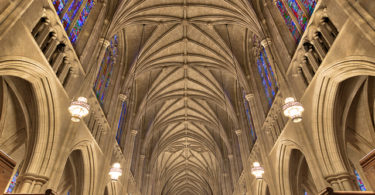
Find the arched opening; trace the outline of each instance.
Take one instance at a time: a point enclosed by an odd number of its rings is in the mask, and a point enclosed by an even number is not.
[[[292,195],[311,194],[316,194],[319,192],[317,190],[314,182],[308,165],[306,159],[303,154],[299,150],[295,149],[291,151],[289,168],[289,177],[291,188],[291,193]]]
[[[369,184],[359,163],[360,159],[364,157],[368,153],[375,147],[374,141],[375,139],[374,113],[375,99],[375,77],[367,76],[358,76],[346,80],[340,85],[338,97],[337,110],[344,114],[340,115],[337,121],[339,121],[338,135],[342,137],[344,141],[342,150],[346,153],[348,166],[348,169],[355,179],[356,186],[357,190],[365,191],[368,190],[372,190],[372,188]]]
[[[17,162],[13,172],[12,177],[6,189],[7,194],[15,191],[17,186],[17,178],[22,172],[22,165],[27,163],[26,149],[34,138],[28,133],[32,127],[31,123],[31,118],[35,113],[32,88],[30,83],[20,78],[8,76],[2,76],[0,79],[0,149]]]
[[[58,186],[58,194],[78,195],[83,194],[84,194],[83,191],[85,179],[84,174],[84,163],[82,153],[80,150],[74,150],[67,159],[63,173]]]

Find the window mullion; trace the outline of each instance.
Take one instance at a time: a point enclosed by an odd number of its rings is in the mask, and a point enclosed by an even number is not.
[[[305,6],[302,2],[301,0],[296,0],[297,3],[300,7],[306,16],[308,21],[310,18],[310,16],[308,11]]]
[[[295,16],[293,12],[289,6],[289,4],[285,1],[287,0],[279,0],[282,1],[289,15],[295,24],[295,25],[297,28],[297,29],[302,36],[303,33],[302,28],[299,23],[297,18]]]
[[[71,0],[69,1],[68,1],[63,10],[59,16],[59,17],[61,20],[66,13],[67,13],[69,8],[74,1],[75,0]]]
[[[68,29],[67,34],[70,35],[70,33],[75,25],[77,21],[81,15],[81,14],[83,10],[86,6],[88,0],[84,0],[79,9],[77,13],[71,23]]]

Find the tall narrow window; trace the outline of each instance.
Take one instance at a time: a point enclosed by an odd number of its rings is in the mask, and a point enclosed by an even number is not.
[[[311,16],[314,10],[317,3],[317,0],[301,0],[302,3],[307,10],[308,11],[308,15]]]
[[[75,43],[82,28],[85,23],[90,12],[95,3],[94,0],[88,0],[78,19],[70,33],[70,39],[72,43]]]
[[[356,177],[357,183],[361,191],[366,191],[365,185],[364,184],[358,172],[356,172],[358,171],[354,169],[354,173]]]
[[[264,47],[261,51],[257,60],[258,71],[260,75],[265,93],[269,104],[271,106],[277,90],[277,85],[273,70],[270,64],[266,53],[264,49]]]
[[[68,35],[70,40],[71,40],[72,44],[75,44],[79,35],[79,34],[87,20],[88,17],[91,11],[95,4],[95,0],[53,0],[53,4],[55,9],[57,13],[61,18],[61,21],[64,27],[64,28]],[[64,8],[68,5],[69,6],[67,10],[65,11],[64,12]],[[63,14],[62,16],[60,15]]]
[[[68,0],[53,0],[53,4],[58,15],[60,15],[63,10],[64,9],[66,4],[67,4]]]
[[[12,180],[11,180],[8,188],[6,192],[7,193],[11,193],[13,192],[16,185],[16,181],[19,174],[19,170],[17,170],[17,171],[12,178]]]
[[[249,107],[250,108],[246,99],[246,95],[244,89],[243,92],[243,98],[245,110],[248,123],[248,125],[250,129],[251,139],[254,144],[257,138],[254,128],[253,122],[250,111]]]
[[[298,22],[303,32],[305,30],[307,23],[308,19],[306,15],[303,10],[302,10],[300,6],[296,1],[297,0],[287,0],[287,2]]]
[[[284,4],[281,0],[277,0],[276,3],[276,5],[280,12],[288,28],[296,42],[298,42],[301,36],[296,26],[296,25],[293,21],[291,17],[286,9]]]
[[[288,28],[296,42],[298,43],[300,39],[303,32],[305,31],[308,21],[314,10],[318,0],[276,0],[276,5],[280,12]]]
[[[127,109],[127,105],[125,100],[122,104],[122,108],[120,116],[120,119],[118,125],[118,130],[116,136],[116,140],[119,145],[120,145],[123,132],[123,131],[125,124],[125,120]]]
[[[81,0],[73,0],[73,1],[68,9],[68,11],[66,12],[61,20],[62,23],[64,27],[65,31],[69,31],[68,30],[74,18],[79,10],[80,6],[81,6],[82,2]]]
[[[113,68],[116,63],[118,52],[118,47],[117,49],[118,43],[118,38],[116,34],[111,41],[110,45],[106,50],[105,55],[101,63],[100,69],[98,73],[96,81],[94,86],[94,90],[100,103],[103,104],[104,102],[107,90],[110,83]]]

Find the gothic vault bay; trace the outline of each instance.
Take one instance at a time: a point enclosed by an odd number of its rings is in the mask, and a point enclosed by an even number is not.
[[[0,0],[0,194],[42,194],[46,192],[57,195],[300,195],[331,194],[350,190],[354,194],[374,194],[375,188],[375,0]]]

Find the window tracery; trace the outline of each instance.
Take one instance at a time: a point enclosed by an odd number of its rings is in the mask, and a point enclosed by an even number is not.
[[[301,36],[305,30],[309,19],[312,14],[314,10],[318,0],[276,0],[276,6],[284,20],[284,21],[296,42],[298,43],[300,40]]]
[[[116,63],[118,52],[118,37],[119,36],[115,35],[114,36],[110,42],[110,46],[107,48],[103,59],[101,63],[100,67],[94,87],[94,90],[99,101],[102,105],[103,105],[111,78],[113,70],[113,68]]]
[[[257,60],[258,71],[261,78],[263,87],[266,95],[269,106],[271,106],[277,91],[277,85],[274,73],[268,59],[266,52],[264,48],[262,48],[259,54],[259,56]]]
[[[12,180],[11,180],[8,188],[6,192],[7,193],[11,193],[13,192],[16,185],[16,181],[18,176],[19,176],[19,168],[16,173],[13,175]]]
[[[255,132],[252,118],[250,111],[250,108],[246,99],[246,94],[244,90],[243,92],[243,98],[245,110],[246,116],[248,123],[248,127],[250,130],[252,144],[253,142],[254,144],[257,138],[257,136]]]
[[[356,177],[356,179],[358,186],[359,187],[361,191],[365,191],[367,190],[359,174],[357,170],[354,169],[354,173]]]
[[[80,0],[53,0],[53,4],[57,13],[60,17],[65,30],[67,33],[73,45],[76,42],[80,32],[86,21],[91,11],[95,4],[95,0],[86,0],[88,1]],[[69,6],[65,12],[64,14],[64,11],[66,8],[66,6]]]
[[[116,140],[119,145],[120,145],[123,132],[125,121],[126,114],[127,110],[127,104],[125,100],[122,104],[122,108],[120,116],[120,119],[118,124],[118,128],[116,136]]]

